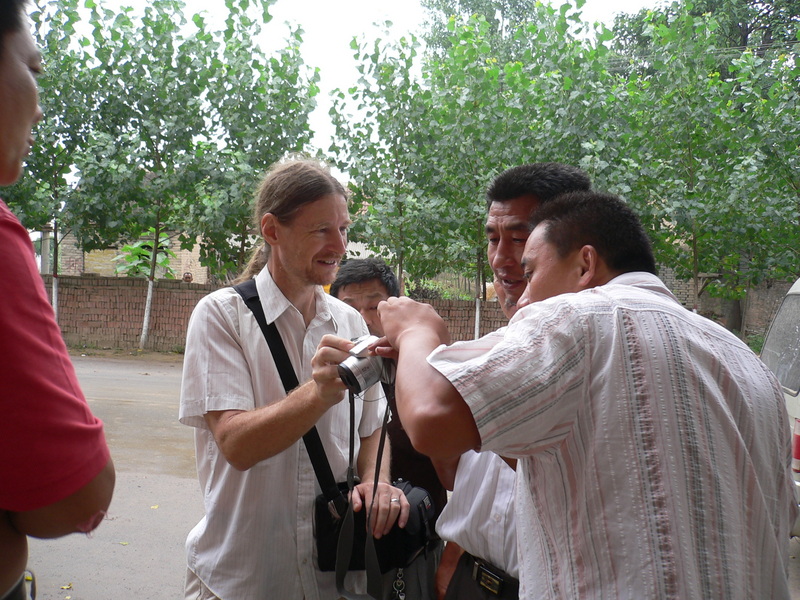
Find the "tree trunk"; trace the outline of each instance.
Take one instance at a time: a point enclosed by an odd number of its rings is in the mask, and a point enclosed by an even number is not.
[[[153,247],[151,259],[150,271],[148,279],[148,288],[143,322],[142,333],[140,339],[139,349],[144,350],[148,340],[154,282],[158,261],[158,257],[161,227],[159,223],[155,228],[154,232]]]
[[[52,273],[52,288],[51,293],[52,299],[51,301],[56,322],[58,324],[58,275],[59,253],[58,222],[56,218],[53,219],[53,250]]]
[[[474,334],[474,339],[480,338],[480,333],[481,311],[481,300],[479,296],[476,296],[475,301],[475,311]]]
[[[146,346],[148,339],[151,313],[154,282],[152,277],[148,279],[148,286],[142,332],[140,339],[139,349],[144,350]]]
[[[742,324],[742,315],[741,304],[739,300],[726,300],[723,304],[725,326],[729,331],[736,332],[741,332]]]

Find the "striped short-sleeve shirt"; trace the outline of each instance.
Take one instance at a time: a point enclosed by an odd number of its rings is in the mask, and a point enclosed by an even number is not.
[[[591,290],[560,296],[522,308],[506,327],[481,339],[438,348],[427,360],[455,385],[472,410],[485,450],[519,458],[516,498],[518,549],[523,598],[578,598],[587,599],[788,598],[787,571],[789,532],[797,511],[791,477],[790,429],[781,388],[770,372],[748,347],[722,327],[682,307],[655,275],[630,272]]]

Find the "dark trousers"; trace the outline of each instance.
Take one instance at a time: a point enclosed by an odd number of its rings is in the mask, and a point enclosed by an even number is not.
[[[517,600],[519,592],[519,581],[500,569],[465,552],[460,558],[447,589],[445,600],[496,600],[500,598],[506,600]]]

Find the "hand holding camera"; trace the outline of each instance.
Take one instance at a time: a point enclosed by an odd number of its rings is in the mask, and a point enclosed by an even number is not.
[[[394,383],[395,373],[395,362],[369,353],[369,346],[378,341],[378,337],[371,335],[365,335],[353,340],[355,344],[350,350],[350,356],[338,365],[338,372],[341,379],[350,391],[356,394],[361,393],[373,385],[381,381],[388,384]]]

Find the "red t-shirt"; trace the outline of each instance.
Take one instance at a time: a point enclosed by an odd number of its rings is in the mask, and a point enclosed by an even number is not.
[[[108,462],[109,454],[101,421],[93,416],[81,390],[42,280],[38,272],[29,235],[4,202],[0,199],[0,424],[0,510],[19,511],[34,510],[64,499],[90,482]]]

